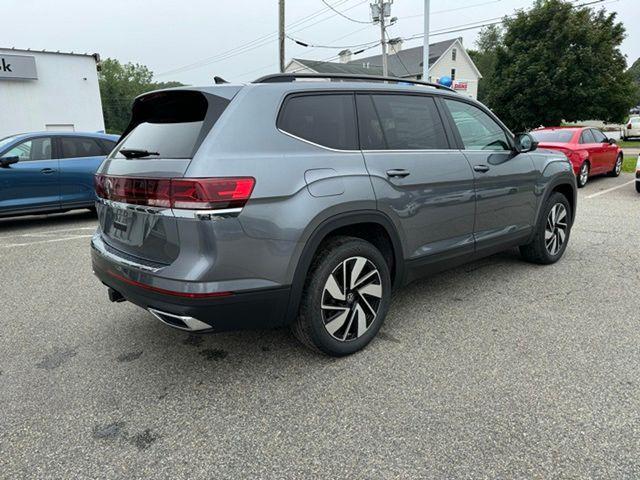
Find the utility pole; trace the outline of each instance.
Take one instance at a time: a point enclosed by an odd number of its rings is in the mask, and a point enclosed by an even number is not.
[[[285,0],[279,0],[279,56],[280,72],[283,73],[285,69]]]
[[[423,72],[422,81],[429,81],[429,44],[430,22],[430,0],[425,0],[424,7],[424,27],[423,50]]]
[[[382,57],[383,71],[383,76],[388,76],[388,68],[387,49],[385,25],[384,4],[384,0],[379,0],[379,8],[380,12],[379,16],[381,36]]]
[[[370,4],[372,17],[374,24],[377,20],[380,25],[380,29],[382,53],[383,73],[384,77],[388,75],[387,40],[386,42],[386,28],[385,17],[390,15],[392,0],[375,0],[375,3]],[[387,9],[385,12],[385,6]]]

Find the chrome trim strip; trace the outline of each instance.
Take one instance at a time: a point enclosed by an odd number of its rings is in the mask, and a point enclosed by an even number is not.
[[[152,315],[163,323],[173,328],[185,331],[198,331],[209,330],[213,328],[212,326],[203,322],[192,317],[186,316],[181,316],[164,312],[151,308],[147,309]],[[178,320],[187,325],[187,328],[174,325],[166,321],[163,317],[167,317],[174,318]]]
[[[113,201],[101,198],[98,198],[97,201],[107,206],[118,209],[135,211],[142,213],[180,218],[186,218],[200,220],[217,220],[225,218],[236,217],[243,211],[241,207],[234,208],[205,210],[183,209],[174,209],[163,207],[142,206]]]
[[[359,153],[362,151],[358,149],[353,150],[349,150],[337,149],[318,144],[313,142],[297,136],[283,130],[279,128],[276,129],[283,134],[295,139],[314,146],[330,151],[342,153]]]
[[[160,207],[144,206],[129,204],[124,203],[105,199],[98,197],[97,201],[107,206],[118,209],[125,210],[130,210],[150,214],[158,215],[173,216],[171,208],[165,207]]]
[[[492,154],[497,153],[512,153],[512,150],[476,150],[452,148],[448,149],[379,149],[347,150],[331,148],[302,138],[278,128],[277,129],[279,132],[290,137],[305,143],[330,151],[342,153],[391,153],[395,154],[400,153],[423,153],[466,152],[479,152]]]

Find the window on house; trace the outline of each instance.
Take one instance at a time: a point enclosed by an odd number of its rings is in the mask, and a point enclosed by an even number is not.
[[[454,68],[451,69],[451,74],[450,76],[452,81],[455,81],[456,77],[456,69]]]
[[[452,55],[451,57],[452,61],[456,61],[457,53],[457,49],[453,48],[455,49],[452,49]]]

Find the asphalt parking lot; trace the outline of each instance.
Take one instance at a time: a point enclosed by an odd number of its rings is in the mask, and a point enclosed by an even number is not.
[[[617,178],[595,178],[580,192],[578,216],[565,257],[556,266],[540,267],[520,262],[517,251],[507,252],[415,283],[396,294],[388,319],[377,339],[362,352],[344,359],[329,359],[303,349],[286,331],[246,332],[195,337],[168,328],[131,304],[109,304],[105,290],[91,274],[88,242],[96,222],[89,212],[0,220],[0,478],[32,478],[639,478],[640,474],[640,201],[629,173]]]

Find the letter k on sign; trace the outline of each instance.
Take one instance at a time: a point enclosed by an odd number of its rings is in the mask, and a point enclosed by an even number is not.
[[[1,70],[7,72],[12,72],[11,65],[9,62],[8,64],[4,58],[2,58],[0,71]]]

